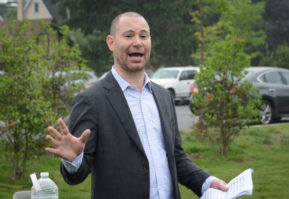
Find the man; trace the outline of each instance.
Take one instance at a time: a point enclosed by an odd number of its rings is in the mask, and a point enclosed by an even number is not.
[[[181,146],[181,139],[178,129],[173,99],[166,90],[151,82],[144,71],[150,56],[151,48],[150,28],[144,17],[137,13],[127,12],[116,17],[112,22],[110,34],[106,39],[107,45],[113,53],[114,65],[111,71],[105,77],[92,87],[81,93],[75,98],[72,107],[68,129],[63,120],[59,119],[61,133],[52,127],[48,128],[54,137],[47,135],[46,139],[52,144],[53,148],[46,148],[46,151],[62,157],[61,172],[66,182],[70,184],[80,184],[91,173],[91,180],[92,198],[109,199],[115,199],[119,198],[128,199],[148,198],[153,199],[179,199],[180,195],[178,187],[178,181],[191,189],[200,197],[207,188],[212,187],[226,191],[228,189],[225,182],[210,175],[195,165],[185,154]]]

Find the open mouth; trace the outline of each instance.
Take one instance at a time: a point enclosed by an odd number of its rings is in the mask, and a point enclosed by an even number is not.
[[[130,53],[129,56],[132,57],[142,57],[144,55],[141,53]]]
[[[135,63],[139,63],[143,61],[144,54],[140,53],[129,53],[129,57],[131,62]]]

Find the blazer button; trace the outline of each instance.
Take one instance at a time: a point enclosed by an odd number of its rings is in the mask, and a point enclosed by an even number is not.
[[[144,169],[148,169],[149,167],[150,166],[146,163],[144,163],[143,166]]]
[[[147,193],[145,193],[144,196],[144,198],[149,198],[149,194]]]

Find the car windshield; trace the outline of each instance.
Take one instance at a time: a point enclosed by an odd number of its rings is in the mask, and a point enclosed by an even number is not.
[[[178,70],[157,70],[152,76],[152,78],[160,78],[164,79],[167,78],[172,79],[176,79],[179,72]]]

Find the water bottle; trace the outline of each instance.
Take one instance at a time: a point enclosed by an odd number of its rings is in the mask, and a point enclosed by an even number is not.
[[[40,177],[38,181],[40,186],[40,190],[36,190],[34,186],[32,186],[31,191],[31,199],[58,199],[58,188],[56,184],[49,178],[49,173],[47,172],[41,172],[40,175]]]

